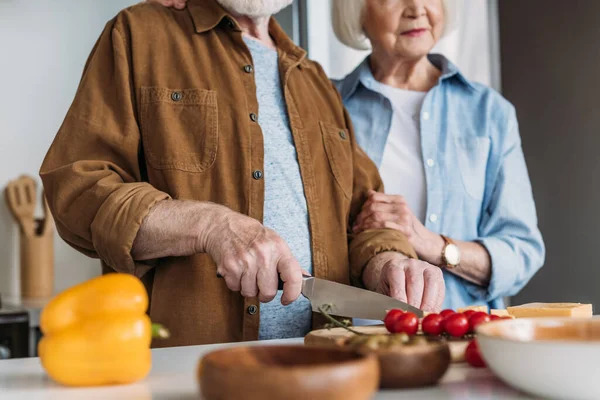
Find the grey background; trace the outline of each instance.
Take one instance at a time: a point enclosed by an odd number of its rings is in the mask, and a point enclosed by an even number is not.
[[[547,247],[547,259],[545,265],[522,292],[511,300],[515,304],[532,301],[545,301],[549,302],[570,301],[600,304],[600,270],[599,265],[600,244],[598,230],[600,222],[600,157],[598,153],[600,117],[598,109],[600,81],[598,66],[600,62],[600,28],[598,24],[600,0],[551,0],[537,1],[503,0],[499,2],[499,15],[502,92],[516,106],[526,158],[532,182],[541,228]]]

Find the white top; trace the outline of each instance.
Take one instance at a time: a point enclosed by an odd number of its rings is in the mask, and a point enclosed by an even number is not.
[[[152,350],[153,367],[147,379],[129,385],[100,387],[92,388],[67,388],[59,385],[50,380],[42,369],[38,358],[7,360],[0,360],[0,400],[59,400],[84,399],[88,400],[173,399],[201,399],[196,377],[197,366],[201,357],[208,352],[227,346],[242,345],[240,344],[228,344],[226,345],[213,345],[178,347]],[[429,399],[433,400],[440,399],[514,400],[530,398],[509,388],[494,377],[488,369],[473,369],[465,363],[452,365],[439,385],[425,388],[408,390],[387,390],[379,392],[374,400]],[[244,345],[293,344],[303,344],[303,338],[285,340],[244,343]]]
[[[420,112],[427,92],[419,92],[399,89],[374,80],[372,88],[390,100],[393,110],[392,120],[379,171],[383,181],[386,194],[401,195],[405,198],[414,215],[423,223],[425,223],[427,203],[427,191],[421,144],[420,129]]]

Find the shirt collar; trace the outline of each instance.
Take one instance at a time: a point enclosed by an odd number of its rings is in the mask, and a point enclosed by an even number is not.
[[[230,29],[241,31],[234,17],[227,12],[216,0],[190,0],[188,4],[188,9],[194,24],[197,33],[203,33],[213,29],[224,21],[229,21],[233,24]],[[272,16],[269,23],[269,31],[278,48],[289,58],[291,63],[299,64],[303,67],[308,67],[310,66],[306,59],[306,51],[296,45],[288,36],[275,20]]]
[[[363,60],[359,66],[344,79],[341,89],[341,94],[344,101],[351,97],[358,88],[359,83],[371,90],[369,81],[374,80],[373,75],[369,66],[368,57]],[[441,75],[439,79],[439,83],[446,80],[450,82],[456,81],[462,84],[471,90],[477,90],[477,88],[461,73],[457,67],[444,56],[440,54],[429,54],[428,59],[433,65],[441,71]]]

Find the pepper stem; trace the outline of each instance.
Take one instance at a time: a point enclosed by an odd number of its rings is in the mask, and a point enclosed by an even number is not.
[[[318,310],[324,317],[334,325],[345,329],[357,335],[363,336],[367,336],[368,334],[354,330],[350,328],[346,325],[340,322],[331,316],[326,310],[330,310],[331,306],[327,304],[319,307]]]
[[[156,323],[152,323],[151,328],[152,326],[152,338],[159,339],[167,339],[170,337],[170,333],[167,328],[166,329],[163,325]]]

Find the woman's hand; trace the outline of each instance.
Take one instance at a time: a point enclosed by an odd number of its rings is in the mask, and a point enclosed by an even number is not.
[[[419,258],[435,265],[440,265],[442,262],[442,253],[444,245],[444,241],[441,236],[429,230],[416,218],[403,197],[396,195],[388,195],[373,191],[369,191],[368,198],[356,220],[352,230],[356,233],[370,229],[382,229],[384,228],[395,229],[405,234],[409,242],[415,250]]]
[[[186,6],[187,0],[145,0],[145,2],[153,2],[162,4],[164,6],[169,7],[173,7],[177,9],[184,9]]]

